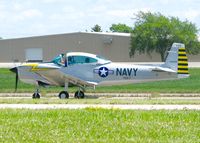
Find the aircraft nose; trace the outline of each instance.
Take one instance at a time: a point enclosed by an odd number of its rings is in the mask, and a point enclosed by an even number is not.
[[[10,71],[16,73],[17,73],[17,67],[13,67],[15,68],[11,68]]]

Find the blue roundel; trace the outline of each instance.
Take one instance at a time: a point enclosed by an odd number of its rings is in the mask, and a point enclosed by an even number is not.
[[[100,77],[103,77],[104,78],[108,76],[108,71],[109,71],[107,67],[100,67],[99,69],[99,73],[98,73]]]

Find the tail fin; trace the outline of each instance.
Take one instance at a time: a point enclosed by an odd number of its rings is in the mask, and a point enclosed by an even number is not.
[[[182,78],[180,77],[187,77],[189,76],[188,65],[188,59],[186,55],[185,45],[180,43],[173,43],[173,44],[170,51],[169,50],[168,55],[165,62],[165,66],[175,71],[176,73],[177,71],[178,77]]]

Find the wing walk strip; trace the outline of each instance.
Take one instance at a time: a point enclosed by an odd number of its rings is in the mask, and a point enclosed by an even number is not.
[[[189,74],[188,69],[188,59],[186,55],[186,51],[185,48],[179,48],[178,55],[178,72],[177,70],[178,74]]]

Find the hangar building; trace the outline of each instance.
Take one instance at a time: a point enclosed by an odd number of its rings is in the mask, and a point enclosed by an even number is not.
[[[79,52],[87,52],[103,56],[113,61],[118,62],[160,62],[160,56],[155,53],[150,57],[144,54],[141,55],[137,54],[132,58],[129,57],[130,39],[131,39],[130,34],[124,33],[113,33],[83,32],[77,32],[73,33],[61,34],[53,35],[39,36],[22,38],[8,39],[0,39],[0,63],[5,62],[13,62],[36,61],[49,61],[57,55],[61,53],[72,52],[74,51]],[[189,61],[196,62],[200,61],[199,55],[197,56],[189,56]]]

